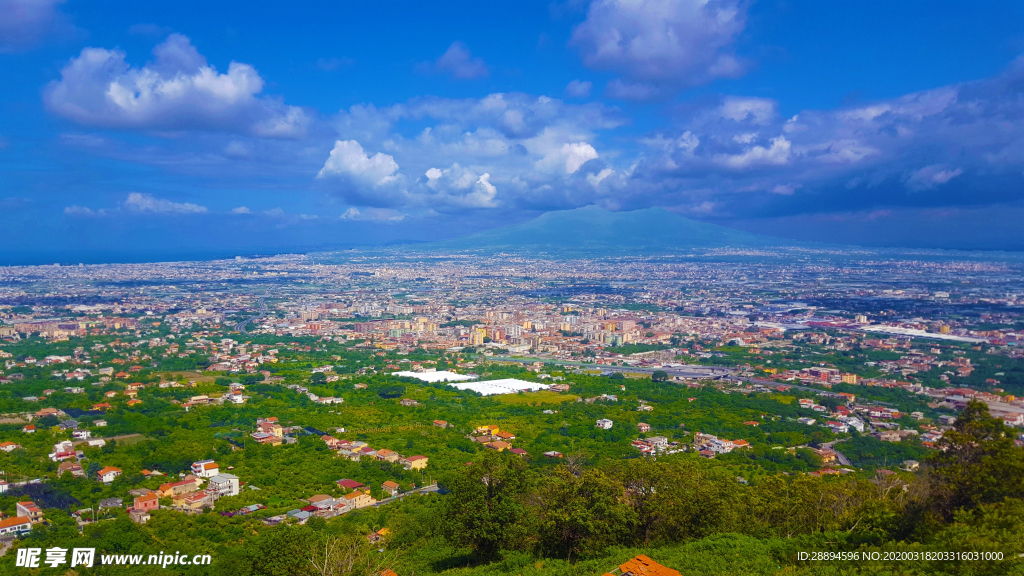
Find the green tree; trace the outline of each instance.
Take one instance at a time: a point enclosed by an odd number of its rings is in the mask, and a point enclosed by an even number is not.
[[[327,378],[325,374],[321,372],[317,372],[312,375],[310,379],[310,384],[323,384],[327,382]]]
[[[663,382],[667,381],[669,376],[667,372],[662,370],[658,370],[653,372],[651,378],[653,382]]]
[[[974,508],[981,504],[999,502],[1007,497],[1024,498],[1024,449],[1015,446],[1011,430],[1000,420],[990,415],[987,405],[972,399],[960,414],[952,430],[946,432],[940,442],[942,448],[929,459],[931,474],[936,486],[932,498],[933,507],[946,519],[951,519],[957,510]]]
[[[442,501],[440,517],[440,531],[453,545],[469,547],[477,557],[487,559],[495,557],[500,550],[510,549],[520,546],[529,532],[526,525],[526,509],[523,502],[527,490],[526,467],[521,459],[508,453],[487,452],[482,454],[479,461],[461,471],[448,475],[443,481],[443,486],[451,492]]]
[[[623,486],[597,469],[588,469],[576,476],[563,466],[559,468],[554,477],[545,483],[541,495],[543,510],[540,530],[542,546],[548,553],[571,560],[587,552],[600,553],[607,547],[621,543],[625,544],[632,535],[637,515],[627,502]]]

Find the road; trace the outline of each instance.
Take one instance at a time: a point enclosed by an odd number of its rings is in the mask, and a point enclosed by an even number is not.
[[[842,439],[822,444],[825,449],[830,449],[836,453],[839,464],[848,466],[852,466],[852,462],[844,455],[840,452],[834,449],[833,446],[837,443],[843,441],[843,439]]]
[[[371,506],[377,507],[391,503],[408,495],[415,494],[423,494],[432,492],[436,492],[440,489],[437,484],[434,484],[418,488],[407,492],[401,493],[396,496],[378,501]]]
[[[264,298],[260,298],[258,302],[259,306],[260,314],[254,317],[243,320],[236,325],[235,330],[244,334],[248,333],[246,327],[250,322],[255,322],[267,316],[268,312]]]

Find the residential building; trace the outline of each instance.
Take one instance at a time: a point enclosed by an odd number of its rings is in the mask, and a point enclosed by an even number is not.
[[[219,466],[214,460],[204,460],[202,461],[194,462],[191,466],[192,475],[202,478],[211,478],[219,473]]]
[[[379,449],[374,456],[378,461],[396,462],[401,459],[401,455],[391,450],[385,449]]]
[[[0,520],[0,536],[21,534],[31,531],[31,526],[32,522],[27,517],[18,516]]]
[[[364,484],[354,480],[348,479],[336,480],[336,484],[341,488],[349,490],[364,488]]]
[[[366,491],[354,491],[347,494],[342,497],[348,507],[355,509],[367,507],[372,505],[378,501],[370,495],[368,490]]]
[[[114,497],[110,498],[102,499],[98,502],[98,510],[111,509],[118,509],[123,507],[123,499],[118,497]]]
[[[218,497],[231,496],[235,496],[239,494],[240,488],[238,477],[231,474],[222,473],[210,478],[207,492],[214,492]]]
[[[399,491],[399,483],[389,480],[382,483],[382,490],[386,493],[393,497],[397,495]]]
[[[16,503],[16,516],[28,518],[33,524],[41,522],[43,518],[43,512],[34,502],[28,501],[24,501]]]
[[[428,462],[428,457],[421,455],[414,456],[411,456],[400,461],[407,470],[417,470],[426,469]]]
[[[133,511],[146,512],[153,510],[159,509],[159,496],[156,492],[150,491],[143,496],[139,496],[134,499],[132,509]]]
[[[85,473],[81,465],[77,462],[68,460],[60,463],[57,468],[57,476],[59,477],[66,473],[70,473],[75,477],[81,477],[85,475]]]
[[[103,468],[97,472],[97,476],[100,481],[104,483],[111,483],[116,477],[120,476],[122,472],[119,468],[108,466]]]
[[[601,428],[606,430],[611,429],[613,425],[613,421],[608,419],[599,419],[596,423],[595,427]]]

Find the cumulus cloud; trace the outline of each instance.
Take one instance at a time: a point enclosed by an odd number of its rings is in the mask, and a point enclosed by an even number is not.
[[[432,191],[438,194],[431,199],[439,199],[445,204],[470,208],[492,208],[498,205],[496,200],[497,188],[490,181],[490,173],[479,174],[456,163],[446,169],[431,168],[424,174],[427,178],[426,186]]]
[[[489,70],[482,58],[473,57],[469,49],[464,43],[456,41],[452,43],[444,54],[431,64],[424,64],[419,67],[422,72],[430,72],[446,74],[458,79],[475,79],[489,76]]]
[[[620,126],[623,122],[618,110],[595,103],[571,104],[550,97],[514,94],[493,94],[477,99],[420,98],[385,108],[358,105],[340,114],[335,125],[342,138],[328,157],[317,179],[354,207],[401,208],[405,210],[461,211],[543,203],[567,207],[579,201],[570,197],[594,192],[596,186],[604,186],[611,176],[607,171],[591,183],[587,178],[609,168],[600,164],[598,133]],[[418,134],[411,135],[398,128],[409,121],[424,126]]]
[[[1024,57],[1013,63],[1004,73],[990,79],[936,88],[887,100],[829,110],[806,110],[789,118],[779,118],[777,102],[761,98],[727,97],[678,110],[676,130],[647,135],[640,141],[645,148],[628,169],[621,169],[601,183],[622,207],[639,207],[653,205],[671,206],[683,211],[707,202],[714,203],[715,215],[723,217],[840,212],[858,213],[902,207],[928,207],[989,204],[1019,200],[1015,193],[1024,183]]]
[[[387,208],[406,213],[481,210],[550,210],[597,204],[625,210],[657,205],[710,218],[752,218],[811,212],[867,212],[917,206],[950,206],[1014,201],[1024,180],[1024,59],[994,78],[933,89],[870,103],[780,116],[778,101],[740,95],[709,97],[674,108],[671,129],[645,134],[635,140],[635,149],[606,134],[624,124],[619,111],[597,103],[573,104],[549,97],[520,94],[493,94],[477,99],[420,98],[386,107],[356,106],[341,112],[334,121],[343,146],[327,154],[321,178],[349,206]]]
[[[566,96],[574,98],[585,98],[590,96],[593,82],[574,79],[566,86],[565,91]]]
[[[157,198],[149,194],[137,193],[130,193],[126,200],[123,202],[122,207],[129,212],[155,214],[200,214],[208,212],[208,208],[192,203],[177,203],[164,199]]]
[[[359,142],[352,140],[338,140],[318,175],[321,178],[336,175],[349,176],[376,186],[392,183],[397,179],[396,173],[399,167],[392,156],[378,152],[371,157],[363,149]]]
[[[744,29],[746,21],[746,3],[735,0],[596,0],[589,5],[586,19],[573,30],[570,42],[581,54],[585,65],[591,68],[619,74],[623,77],[609,84],[609,94],[615,97],[633,99],[649,99],[680,87],[702,84],[717,78],[739,76],[745,67],[732,49],[736,36]]]
[[[759,165],[771,164],[782,165],[789,162],[791,153],[791,142],[782,136],[771,139],[769,146],[755,145],[738,154],[725,154],[716,156],[716,161],[730,168],[741,169]],[[748,143],[750,139],[740,139],[740,142]]]
[[[245,215],[252,214],[252,211],[248,207],[244,206],[234,207],[230,212],[232,214],[241,215]]]
[[[543,170],[560,169],[564,166],[565,174],[575,173],[584,164],[588,161],[599,157],[595,148],[586,142],[564,143],[560,148],[551,151],[543,158],[536,163],[537,168]]]
[[[73,30],[66,17],[58,8],[65,0],[0,0],[0,54],[20,52],[36,46],[48,36],[68,32]]]
[[[153,50],[154,59],[139,69],[126,63],[126,53],[118,49],[86,48],[63,67],[60,79],[49,83],[44,92],[44,102],[51,112],[81,124],[95,127],[160,131],[201,130],[236,132],[260,137],[295,138],[304,136],[310,119],[301,108],[284,104],[278,99],[261,95],[265,82],[251,65],[231,61],[226,73],[221,73],[208,63],[185,36],[173,34]]]

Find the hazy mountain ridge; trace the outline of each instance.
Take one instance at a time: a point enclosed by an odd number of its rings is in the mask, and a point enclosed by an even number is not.
[[[421,246],[428,249],[469,250],[491,252],[498,251],[559,254],[597,253],[606,254],[654,254],[703,248],[789,246],[798,245],[798,242],[769,237],[693,220],[661,208],[650,208],[632,211],[614,212],[593,206],[570,210],[549,212],[527,222],[498,228]]]

